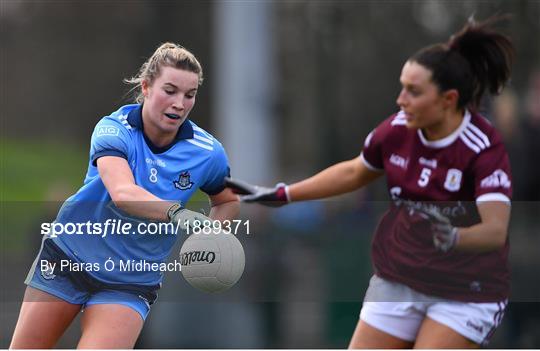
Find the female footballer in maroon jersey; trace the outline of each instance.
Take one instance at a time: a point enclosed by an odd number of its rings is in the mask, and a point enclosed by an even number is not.
[[[501,321],[509,294],[508,249],[507,230],[510,216],[511,178],[508,157],[500,137],[493,127],[475,111],[484,93],[494,94],[500,91],[509,78],[514,49],[509,38],[490,29],[494,19],[481,23],[470,21],[446,43],[426,47],[415,54],[404,64],[400,78],[402,89],[397,99],[400,111],[384,121],[367,136],[362,153],[358,158],[336,164],[312,177],[288,186],[279,184],[273,188],[260,187],[229,179],[228,184],[236,193],[244,195],[243,200],[277,206],[290,202],[324,198],[356,190],[385,174],[392,203],[377,227],[372,246],[372,259],[375,273],[370,282],[350,348],[473,348],[485,344]]]

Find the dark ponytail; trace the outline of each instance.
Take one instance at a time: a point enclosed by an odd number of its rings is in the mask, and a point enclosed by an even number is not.
[[[493,17],[483,22],[478,23],[471,19],[459,32],[453,35],[447,43],[424,48],[414,55],[410,60],[417,62],[432,71],[432,79],[442,92],[451,89],[457,89],[459,93],[458,108],[468,107],[473,109],[477,108],[483,95],[487,91],[492,94],[500,92],[510,77],[511,67],[514,56],[514,46],[508,37],[493,30],[491,25],[503,18]]]

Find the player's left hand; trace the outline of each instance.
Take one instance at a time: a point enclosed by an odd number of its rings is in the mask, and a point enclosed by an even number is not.
[[[436,208],[422,208],[417,210],[421,216],[430,220],[434,246],[439,250],[443,252],[447,252],[453,249],[457,244],[459,237],[457,228],[453,226],[448,218],[440,213]]]
[[[179,204],[175,204],[171,206],[167,212],[167,216],[172,223],[178,224],[181,229],[185,231],[199,227],[202,227],[209,224],[212,220],[208,217],[198,212],[189,210],[184,208]]]
[[[290,202],[287,193],[287,185],[283,183],[278,183],[274,188],[270,188],[253,185],[246,182],[226,177],[225,180],[226,187],[230,188],[235,194],[244,195],[240,197],[241,201],[251,203],[255,202],[264,205],[272,207],[277,207],[282,206]]]

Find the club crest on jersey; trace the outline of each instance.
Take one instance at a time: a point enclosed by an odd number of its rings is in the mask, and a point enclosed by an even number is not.
[[[455,192],[459,190],[461,185],[462,173],[460,170],[456,169],[449,169],[447,173],[446,178],[444,185],[445,189],[449,190],[447,191]]]
[[[43,262],[41,262],[41,274],[43,278],[47,280],[51,280],[55,278],[56,276],[54,273],[54,265],[47,261]]]
[[[190,181],[190,175],[189,171],[184,171],[180,173],[178,180],[173,181],[175,188],[182,190],[187,190],[191,188],[194,183]]]

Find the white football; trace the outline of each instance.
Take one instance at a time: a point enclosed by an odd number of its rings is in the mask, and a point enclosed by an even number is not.
[[[184,242],[180,251],[180,255],[181,271],[184,277],[193,287],[206,292],[220,292],[228,289],[234,285],[241,277],[245,266],[245,255],[242,245],[235,235],[221,232],[206,234],[191,234],[188,239]]]

